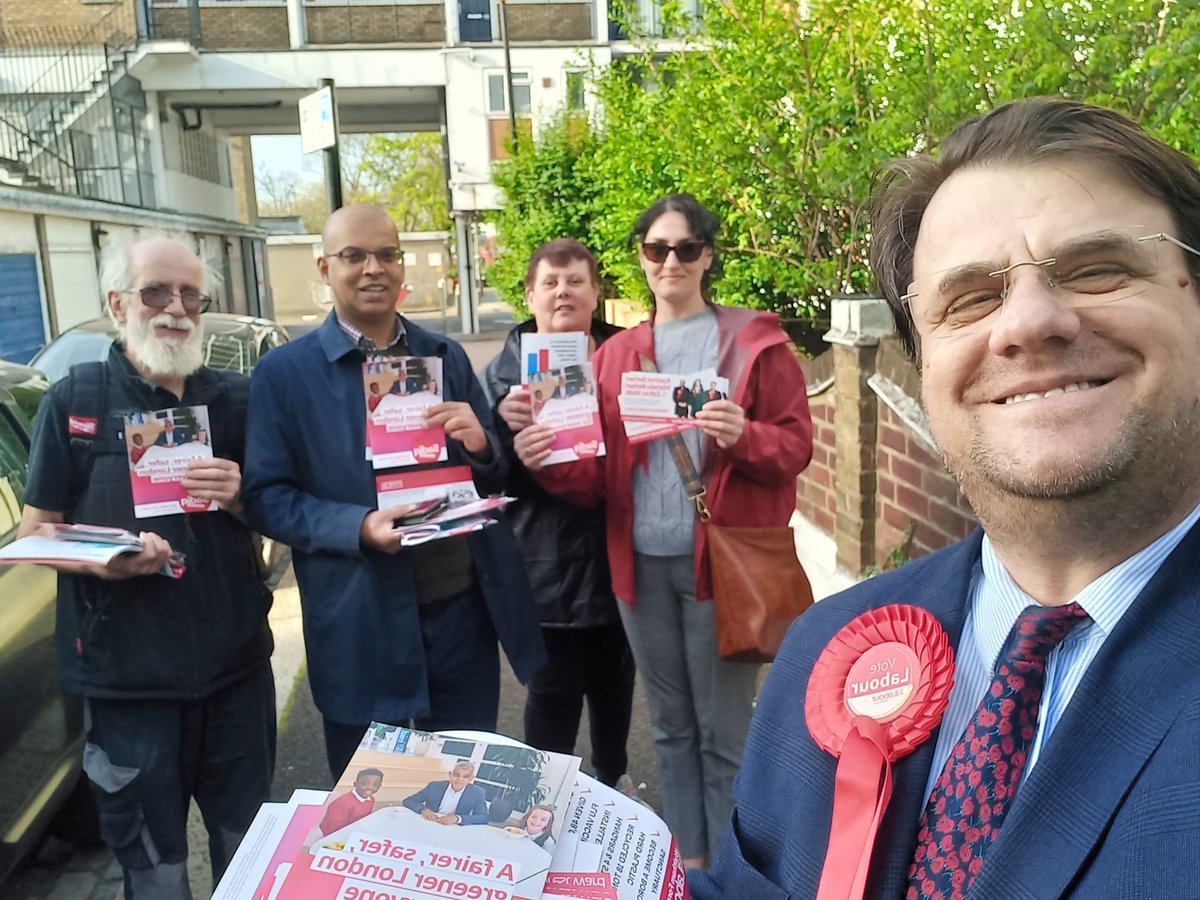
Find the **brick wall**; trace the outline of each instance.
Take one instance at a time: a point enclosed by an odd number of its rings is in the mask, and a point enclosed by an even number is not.
[[[813,423],[813,455],[810,464],[797,480],[797,510],[811,522],[830,534],[834,532],[836,509],[835,491],[836,487],[835,465],[834,396],[832,390],[826,390],[808,399]]]
[[[286,7],[215,7],[205,6],[200,9],[202,46],[207,49],[286,49],[289,45],[289,38]],[[152,31],[155,38],[190,40],[191,30],[188,8],[158,8],[152,10]]]
[[[545,40],[568,41],[587,41],[592,39],[592,8],[590,4],[578,3],[555,4],[551,3],[521,4],[508,3],[507,8],[507,21],[510,39],[514,41],[536,41]]]
[[[75,43],[86,33],[102,41],[109,32],[119,31],[130,35],[137,34],[133,0],[121,0],[111,3],[84,3],[79,0],[0,0],[0,46],[58,46]],[[101,19],[105,22],[94,31],[90,31]]]
[[[824,338],[834,346],[816,359],[802,361],[810,387],[810,406],[814,427],[813,461],[797,482],[797,510],[811,522],[829,533],[836,543],[838,566],[853,573],[892,562],[888,557],[915,558],[965,537],[975,528],[976,520],[933,448],[919,403],[920,383],[918,371],[899,346],[883,301],[872,298],[834,299],[831,331]]]
[[[973,513],[938,457],[916,436],[893,410],[881,403],[875,466],[877,478],[875,552],[877,565],[883,565],[889,554],[903,543],[908,527],[914,528],[907,557],[916,558],[967,536],[977,524]]]
[[[327,7],[323,6],[309,6],[305,9],[308,41],[312,44],[362,43],[367,44],[394,43],[442,43],[444,39],[444,8],[440,5],[423,5]]]

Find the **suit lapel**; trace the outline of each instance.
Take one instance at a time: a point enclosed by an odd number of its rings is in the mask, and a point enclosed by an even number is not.
[[[925,788],[940,727],[912,753],[896,762],[893,768],[894,791],[881,825],[874,852],[867,896],[893,899],[904,896],[908,870],[913,857],[919,820],[926,801]],[[956,651],[961,638],[967,602],[974,572],[979,561],[982,532],[977,530],[972,537],[961,543],[946,565],[937,567],[909,583],[904,596],[899,596],[885,602],[912,603],[925,607],[936,616]]]
[[[1064,894],[1103,835],[1133,783],[1184,706],[1200,689],[1200,564],[1200,529],[1198,525],[1186,536],[1128,610],[1095,658],[1015,801],[998,840],[972,888],[970,900],[1011,900],[1018,897],[1058,898]]]

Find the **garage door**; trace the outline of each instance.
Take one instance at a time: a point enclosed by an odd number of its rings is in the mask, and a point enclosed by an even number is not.
[[[21,363],[28,362],[45,341],[45,334],[36,258],[35,254],[0,254],[0,358]]]

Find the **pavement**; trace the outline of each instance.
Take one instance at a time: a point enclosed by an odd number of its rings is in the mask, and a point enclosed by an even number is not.
[[[271,799],[284,800],[298,787],[328,790],[333,784],[325,762],[321,718],[314,706],[305,671],[299,592],[290,568],[277,588],[270,618],[276,646],[272,661],[275,674],[279,730],[277,764]],[[120,868],[106,847],[68,844],[51,839],[1,888],[6,900],[121,900],[123,893]],[[799,553],[818,599],[849,586],[855,579],[836,569],[834,545],[828,536],[797,515],[793,521]],[[644,800],[660,810],[659,786],[646,700],[639,679],[628,747],[630,773]],[[482,335],[455,335],[456,320],[445,319],[447,331],[461,341],[477,371],[499,352],[512,319],[508,308],[492,300],[481,307],[481,323],[487,328]],[[189,876],[195,898],[209,898],[212,888],[205,828],[193,803],[189,825]],[[521,739],[525,691],[505,663],[502,670],[501,705],[497,732]],[[575,749],[588,772],[589,739],[585,714]],[[412,315],[413,319],[441,332],[441,313]],[[763,666],[759,683],[769,667]]]

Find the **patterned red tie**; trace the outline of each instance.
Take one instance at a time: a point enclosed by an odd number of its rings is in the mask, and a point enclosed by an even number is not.
[[[1059,607],[1030,606],[1020,614],[998,659],[991,684],[935,783],[921,821],[914,861],[910,869],[906,900],[962,900],[982,867],[987,850],[996,839],[1020,782],[1036,730],[1048,656],[1074,626],[1088,617],[1077,602]]]

